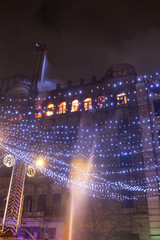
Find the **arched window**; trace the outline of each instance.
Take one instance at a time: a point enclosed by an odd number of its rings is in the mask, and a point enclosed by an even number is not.
[[[54,105],[55,104],[51,103],[49,105],[48,103],[47,109],[45,113],[45,116],[52,116],[54,113]]]
[[[51,103],[47,106],[47,109],[51,109],[54,110],[54,105],[55,104]]]
[[[121,93],[117,95],[117,105],[127,104],[127,97],[125,93]]]
[[[66,113],[66,102],[62,102],[61,104],[60,102],[59,110],[59,114]]]
[[[71,113],[72,112],[74,112],[79,110],[79,101],[77,100],[76,100],[72,101]]]
[[[86,111],[91,109],[92,107],[92,99],[90,98],[86,98],[84,101],[84,108]]]
[[[103,96],[99,96],[98,99],[98,104],[97,104],[99,108],[101,108],[105,107],[105,97]]]

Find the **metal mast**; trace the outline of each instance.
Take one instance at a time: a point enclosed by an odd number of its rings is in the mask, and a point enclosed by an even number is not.
[[[7,199],[4,215],[3,222],[2,233],[4,234],[8,232],[12,232],[13,234],[13,236],[16,236],[18,234],[18,230],[20,226],[21,217],[22,213],[23,199],[23,191],[24,187],[25,175],[26,167],[24,162],[17,162],[13,167],[8,194]]]
[[[13,168],[9,187],[6,205],[3,219],[2,234],[5,238],[9,232],[10,233],[14,236],[17,236],[21,221],[21,217],[23,208],[23,197],[26,167],[25,163],[21,161],[17,161],[14,165]],[[35,46],[35,56],[36,54],[34,69],[32,77],[32,85],[30,91],[30,97],[31,95],[35,96],[37,91],[37,84],[41,79],[42,74],[44,70],[43,67],[46,54],[46,44],[41,44],[37,43]],[[33,98],[33,102],[34,104],[34,100]]]

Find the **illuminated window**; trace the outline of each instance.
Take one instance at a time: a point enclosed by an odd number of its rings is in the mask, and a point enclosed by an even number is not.
[[[47,107],[47,109],[51,109],[54,110],[54,104],[49,104]]]
[[[98,99],[98,107],[101,108],[105,107],[105,104],[104,106],[105,102],[105,97],[103,96],[99,96]]]
[[[60,102],[59,110],[59,114],[66,113],[66,102],[62,102],[61,104]]]
[[[40,112],[36,112],[35,114],[35,118],[41,118],[42,117],[42,113]]]
[[[50,103],[47,107],[47,109],[45,113],[45,116],[52,116],[54,113],[54,104]]]
[[[71,113],[72,112],[74,112],[79,110],[79,101],[77,100],[76,100],[72,101]]]
[[[84,101],[84,108],[86,111],[91,109],[92,107],[92,99],[90,98],[86,98]]]
[[[41,118],[42,116],[42,112],[41,111],[42,107],[39,105],[38,105],[34,108],[36,109],[35,112],[35,118]]]
[[[117,95],[117,105],[127,104],[127,97],[125,93],[121,93]]]
[[[45,114],[45,116],[52,116],[54,114],[53,111],[46,111]]]

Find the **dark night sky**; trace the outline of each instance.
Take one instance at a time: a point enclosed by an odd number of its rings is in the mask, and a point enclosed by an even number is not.
[[[43,41],[47,43],[47,56],[48,62],[47,77],[57,82],[70,79],[76,81],[83,77],[87,79],[94,75],[100,77],[104,75],[108,67],[113,64],[127,62],[134,65],[138,73],[160,71],[160,14],[158,1],[116,0],[38,0],[26,0],[14,0],[6,1],[1,2],[0,13],[0,78],[2,78],[21,73],[30,77],[32,73],[34,57],[34,43],[37,41]]]

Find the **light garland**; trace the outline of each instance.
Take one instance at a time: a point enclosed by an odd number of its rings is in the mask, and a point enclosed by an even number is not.
[[[26,104],[27,100],[25,99],[13,101],[10,98],[7,102],[3,97],[1,104],[0,129],[0,135],[4,137],[1,140],[0,146],[3,152],[3,159],[6,154],[12,154],[18,162],[20,160],[26,162],[27,167],[31,166],[56,182],[61,184],[66,187],[80,190],[84,193],[94,197],[105,198],[114,198],[122,201],[126,199],[131,200],[146,196],[158,195],[158,185],[160,178],[154,175],[149,177],[145,177],[145,171],[154,171],[159,167],[155,162],[154,156],[147,160],[144,167],[142,155],[146,152],[153,152],[153,147],[154,143],[150,132],[151,130],[150,125],[151,123],[149,118],[140,120],[137,116],[131,118],[129,123],[124,120],[115,120],[103,121],[87,127],[81,123],[77,126],[67,124],[47,127],[43,123],[44,117],[37,119],[34,118],[34,108],[33,103],[36,101],[42,102],[52,97],[44,98],[29,99],[30,107],[21,112],[22,106]],[[80,169],[71,161],[75,161],[79,158],[86,159],[86,164],[89,158],[93,160],[90,164],[90,171]],[[35,164],[35,159],[41,156],[44,160],[46,166],[39,169]],[[121,156],[127,159],[131,156],[133,160],[131,167],[126,161],[123,165],[117,164]],[[136,101],[136,91],[134,90],[132,93],[128,92],[127,103],[132,103]],[[114,95],[105,97],[107,102],[105,107],[110,108],[116,104],[113,102]],[[115,88],[129,83],[121,81],[113,85],[107,84],[111,88]],[[141,139],[143,126],[148,129],[148,137]],[[129,197],[121,192],[124,190],[135,194]],[[48,121],[52,121],[52,115],[44,118]],[[142,146],[147,143],[149,147],[145,151]],[[11,123],[9,121],[11,116],[16,120]],[[80,89],[75,95],[84,93]],[[72,96],[72,91],[68,95],[64,94],[65,97]],[[154,145],[154,151],[160,148]],[[131,93],[135,98],[128,98]],[[84,180],[84,176],[88,176],[88,180]],[[151,126],[156,129],[156,123]],[[157,121],[153,117],[152,122]],[[98,110],[98,105],[94,107]],[[133,79],[132,84],[136,83]],[[95,91],[91,89],[92,94]],[[109,162],[111,158],[113,163]],[[21,119],[17,118],[22,115]]]
[[[117,194],[117,199],[122,200],[122,196],[120,194],[116,193],[116,191],[125,190],[123,189],[130,191],[138,192],[138,196],[135,195],[135,196],[131,198],[137,199],[139,197],[145,196],[146,191],[148,192],[152,192],[154,184],[149,184],[148,189],[145,185],[143,186],[145,179],[142,179],[137,181],[133,180],[129,181],[124,180],[120,181],[110,181],[105,178],[97,176],[100,174],[78,170],[72,163],[72,166],[69,165],[69,168],[60,167],[60,166],[55,166],[55,161],[58,165],[58,160],[54,160],[54,164],[48,164],[49,169],[43,167],[40,171],[44,174],[50,178],[51,178],[56,182],[60,182],[63,186],[67,187],[76,188],[81,185],[81,184],[85,186],[85,191],[83,188],[83,193],[87,193],[94,196],[102,198],[108,197],[111,198],[116,196]],[[7,151],[14,153],[18,162],[18,159],[24,160],[27,164],[33,163],[33,159],[29,158],[31,154],[15,149],[15,150],[7,148]],[[89,177],[94,178],[97,180],[83,181],[83,174],[85,174],[89,175]],[[68,176],[72,176],[76,171],[76,173],[81,173],[82,179],[71,178]],[[155,177],[149,177],[151,178],[147,178],[147,182],[154,182],[155,184]],[[67,165],[62,161],[61,165]],[[73,173],[70,168],[74,169]],[[134,185],[138,183],[139,184],[138,186]],[[47,161],[46,157],[44,161]],[[25,160],[26,158],[27,156],[27,161]],[[67,174],[70,173],[70,175]]]

